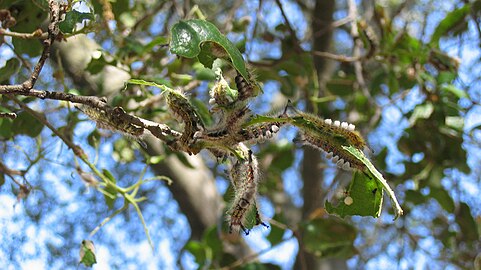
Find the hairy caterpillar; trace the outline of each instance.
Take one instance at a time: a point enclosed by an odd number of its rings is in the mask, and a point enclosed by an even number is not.
[[[355,130],[355,126],[346,122],[334,121],[330,119],[322,119],[314,115],[298,111],[293,108],[293,110],[299,115],[291,118],[291,123],[300,128],[300,136],[297,141],[299,141],[319,149],[327,153],[326,158],[331,159],[340,168],[347,170],[355,169],[364,170],[365,166],[363,163],[350,153],[341,147],[351,145],[361,150],[368,148],[366,143],[359,133]]]
[[[127,121],[121,117],[126,112],[120,107],[116,107],[108,112],[104,110],[86,105],[76,105],[75,107],[81,111],[85,114],[90,118],[96,122],[98,128],[110,130],[115,132],[119,132],[126,136],[135,138],[139,140],[144,133],[144,128]]]
[[[272,122],[266,122],[253,125],[238,131],[242,141],[246,141],[252,143],[262,142],[266,139],[270,139],[279,131],[281,127],[287,123],[287,121],[276,121]],[[288,115],[287,114],[287,105],[282,114],[276,117],[279,118],[283,118],[287,119]]]
[[[237,73],[237,76],[235,77],[235,81],[238,92],[238,101],[243,101],[255,95],[254,90],[254,86],[247,81],[241,74]]]
[[[199,150],[195,149],[191,149],[190,146],[194,139],[194,135],[199,131],[203,131],[205,129],[202,121],[193,107],[185,96],[181,91],[172,91],[167,91],[167,103],[169,107],[177,118],[184,123],[184,129],[182,135],[179,139],[179,141],[184,150],[190,154],[194,153],[195,155]]]
[[[231,182],[234,188],[235,197],[230,210],[228,212],[229,232],[242,230],[246,235],[249,234],[249,230],[244,226],[247,213],[253,208],[256,203],[257,189],[259,175],[258,174],[258,162],[251,150],[247,149],[245,145],[241,143],[238,148],[244,154],[248,156],[243,159],[238,159],[233,165],[230,172],[230,176]],[[255,226],[260,224],[267,226],[266,224],[262,222],[258,212],[256,212]]]

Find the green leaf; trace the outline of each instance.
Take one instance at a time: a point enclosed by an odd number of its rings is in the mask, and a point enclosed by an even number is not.
[[[9,139],[14,135],[12,127],[14,120],[13,120],[9,118],[2,118],[0,122],[0,139]]]
[[[341,201],[338,206],[334,206],[327,201],[325,203],[326,211],[331,214],[337,214],[342,217],[349,215],[370,216],[379,217],[382,209],[383,193],[383,189],[382,185],[362,172],[356,171],[353,175],[351,182],[346,195]]]
[[[441,91],[453,94],[455,96],[458,98],[468,98],[467,92],[451,84],[446,84],[448,85],[444,85],[441,87]]]
[[[152,86],[156,87],[165,91],[170,90],[168,91],[173,91],[173,89],[171,89],[164,85],[155,83],[156,82],[147,81],[140,79],[130,79],[125,83],[130,84],[141,85],[148,86]]]
[[[213,120],[212,116],[207,107],[203,102],[196,98],[193,98],[189,100],[195,109],[195,110],[205,125],[210,126],[213,124]]]
[[[450,127],[459,131],[462,131],[464,126],[464,117],[458,116],[448,116],[445,118],[445,122],[446,126]]]
[[[81,245],[80,256],[80,263],[81,263],[88,267],[92,267],[93,265],[97,263],[96,258],[95,252],[95,248],[92,241],[88,240],[83,240]]]
[[[37,30],[47,18],[49,13],[48,8],[44,9],[38,4],[44,1],[23,1],[15,1],[7,8],[15,13],[11,14],[17,21],[16,25],[9,29],[14,32],[25,33],[31,33]],[[26,54],[32,58],[41,54],[43,48],[42,43],[38,40],[16,38],[12,38],[12,43],[15,49],[16,54],[23,55],[21,54]],[[1,1],[2,5],[6,1]]]
[[[422,204],[426,202],[427,200],[426,196],[425,196],[420,192],[417,190],[406,190],[405,193],[405,201],[407,202],[411,202],[416,205]]]
[[[437,200],[439,204],[443,207],[443,209],[450,213],[453,213],[455,208],[454,202],[450,195],[449,194],[445,189],[436,187],[430,187],[430,196]]]
[[[11,58],[6,62],[5,66],[0,69],[0,83],[5,84],[10,84],[9,80],[11,76],[18,73],[20,66],[20,61],[16,58]]]
[[[13,133],[18,134],[24,134],[31,137],[37,137],[41,132],[44,126],[44,125],[27,112],[21,112],[21,113],[17,115],[17,118],[13,120],[12,127],[12,129]]]
[[[100,134],[98,130],[96,129],[95,129],[88,135],[87,140],[89,145],[93,147],[97,147],[99,145],[100,139]]]
[[[332,216],[325,218],[318,218],[308,221],[307,223],[301,224],[303,230],[302,241],[306,250],[318,257],[325,258],[325,257],[348,258],[352,257],[356,252],[353,244],[357,234],[355,227],[340,219]]]
[[[238,269],[243,270],[278,270],[282,269],[278,266],[273,264],[267,263],[262,263],[254,262],[256,263],[251,263],[245,264],[240,268]]]
[[[117,190],[115,187],[116,183],[116,179],[115,178],[108,170],[104,169],[103,168],[102,172],[105,177],[110,181],[104,189],[104,192],[108,194],[104,194],[104,197],[107,205],[109,209],[113,209],[115,200],[116,200],[117,196]]]
[[[462,7],[454,10],[447,14],[445,18],[439,23],[434,32],[431,38],[430,44],[437,46],[441,37],[446,35],[454,31],[459,30],[459,28],[466,28],[466,23],[465,18],[469,15],[471,4],[467,4]]]
[[[279,228],[278,226],[272,225],[271,228],[271,230],[268,236],[267,235],[267,239],[271,244],[271,246],[277,245],[283,241],[283,237],[285,232],[285,229]],[[283,219],[280,215],[276,214],[273,218],[274,220],[279,221],[283,220]]]
[[[461,238],[465,241],[479,241],[479,237],[480,237],[476,223],[471,213],[469,205],[463,202],[461,202],[458,210],[456,214],[456,222],[460,228],[460,234]]]
[[[85,70],[89,72],[89,73],[93,75],[97,74],[102,71],[105,66],[113,63],[113,61],[110,62],[105,59],[103,53],[100,57],[96,58],[92,58]]]
[[[196,169],[190,162],[187,157],[188,156],[183,153],[177,152],[173,152],[174,156],[175,154],[176,156],[183,165],[191,169]]]
[[[60,31],[65,34],[69,34],[72,33],[78,23],[82,23],[85,20],[94,20],[94,16],[93,14],[88,12],[89,13],[80,12],[76,10],[72,10],[66,13],[64,21],[63,21],[59,23],[59,27]]]
[[[432,103],[424,103],[426,104],[419,105],[415,108],[410,118],[409,117],[409,121],[412,127],[415,124],[418,119],[427,119],[430,117],[434,110],[434,107]]]
[[[235,45],[226,38],[218,29],[215,25],[205,20],[193,19],[194,20],[181,21],[177,23],[172,27],[171,32],[172,35],[170,47],[171,52],[184,57],[191,58],[198,57],[205,66],[211,68],[212,66],[212,59],[221,57],[216,56],[215,50],[223,49],[224,51],[230,59],[233,66],[245,79],[250,81],[248,73],[242,55]],[[207,44],[203,52],[201,47],[204,46],[204,43],[216,43],[214,44]]]
[[[116,180],[112,173],[106,169],[103,169],[102,172],[104,175],[105,176],[108,178],[111,183],[116,184]]]
[[[157,164],[164,160],[165,158],[165,156],[163,155],[156,155],[158,156],[153,156],[149,157],[147,163],[150,164]]]
[[[223,242],[219,236],[218,233],[218,227],[216,226],[212,226],[205,231],[202,240],[202,242],[206,245],[212,250],[213,258],[218,258],[222,256],[223,250]]]
[[[374,167],[370,161],[364,154],[362,151],[352,146],[342,146],[342,148],[349,152],[359,160],[366,166],[368,170],[366,173],[369,177],[373,177],[383,188],[387,193],[391,201],[392,206],[394,209],[394,213],[395,215],[394,220],[404,213],[393,191],[388,184],[379,171]]]
[[[199,265],[199,269],[208,269],[209,266],[212,259],[212,250],[205,244],[201,242],[195,241],[189,241],[185,247],[185,250],[189,251],[195,258],[195,260]]]
[[[452,82],[456,77],[458,75],[454,72],[446,71],[441,71],[436,78],[438,84],[441,85],[443,84]]]

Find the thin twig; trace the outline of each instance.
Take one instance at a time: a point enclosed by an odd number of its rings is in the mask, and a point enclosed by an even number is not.
[[[316,51],[312,51],[311,53],[312,55],[330,59],[333,60],[335,60],[341,62],[355,62],[360,60],[362,58],[360,57],[353,57],[341,55],[339,55],[327,52]]]
[[[280,1],[281,0],[276,0],[276,4],[277,4],[280,10],[284,20],[289,32],[290,32],[291,36],[294,40],[295,50],[299,53],[303,51],[303,50],[300,46],[299,41],[297,37],[296,33],[289,21],[285,12]]]
[[[38,29],[31,33],[23,33],[7,31],[6,29],[0,28],[0,36],[8,36],[16,38],[27,39],[37,39],[44,40],[48,38],[49,36],[49,34],[41,31],[41,29]]]
[[[16,49],[14,46],[8,43],[5,43],[13,52],[16,56],[22,63],[27,69],[30,73],[32,71],[32,67],[30,63],[27,61],[25,59]]]
[[[29,79],[22,84],[26,89],[32,89],[34,86],[45,63],[49,56],[50,52],[50,48],[53,43],[60,32],[58,25],[60,21],[60,3],[55,0],[49,0],[50,16],[51,20],[48,26],[48,39],[43,40],[44,47],[41,56],[32,73]]]
[[[11,178],[11,175],[15,175],[24,176],[26,172],[25,170],[17,170],[11,169],[9,168],[0,161],[0,171],[1,173],[9,175]]]
[[[369,89],[367,87],[363,74],[363,69],[362,64],[359,60],[354,63],[354,68],[357,81],[364,95],[366,95],[371,101]],[[351,35],[354,41],[353,52],[353,57],[358,58],[361,56],[361,52],[362,42],[359,38],[358,26],[355,20],[351,24]],[[354,19],[356,18],[358,13],[356,4],[354,0],[348,0],[348,4],[349,16]]]

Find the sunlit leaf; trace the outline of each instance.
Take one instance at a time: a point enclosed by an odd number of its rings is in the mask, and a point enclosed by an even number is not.
[[[438,24],[431,38],[430,44],[437,45],[441,37],[446,35],[451,32],[458,30],[461,27],[466,27],[466,23],[465,18],[469,15],[471,4],[467,4],[462,7],[454,10],[447,14],[445,18]]]
[[[214,58],[222,58],[220,54],[225,53],[227,57],[231,60],[233,67],[248,81],[250,77],[248,74],[242,55],[235,45],[231,42],[219,31],[215,25],[205,20],[193,19],[194,20],[181,21],[175,24],[171,30],[172,37],[170,47],[172,53],[188,58],[199,57],[199,60],[210,69]],[[203,50],[202,46],[207,46],[206,48],[210,49],[209,51]]]
[[[345,150],[349,152],[362,162],[367,167],[368,171],[364,172],[370,177],[374,177],[372,178],[377,181],[383,188],[387,193],[391,201],[392,206],[394,209],[395,219],[402,215],[403,211],[395,195],[395,194],[381,174],[372,164],[368,158],[366,157],[362,151],[352,146],[346,147],[347,146],[342,146]]]
[[[415,108],[410,118],[409,119],[409,123],[412,125],[414,125],[418,119],[426,119],[430,117],[434,110],[434,107],[432,103],[424,103],[426,104],[419,105]]]
[[[78,23],[82,23],[85,20],[94,20],[94,16],[92,13],[86,12],[80,12],[76,10],[72,10],[68,12],[67,12],[63,21],[59,23],[59,30],[66,34],[72,33]]]
[[[325,203],[326,211],[344,217],[347,215],[351,215],[368,216],[379,217],[381,213],[383,197],[383,187],[379,182],[371,178],[362,172],[357,171],[354,173],[349,187],[344,198],[342,198],[337,206],[333,206],[330,202],[326,201]]]

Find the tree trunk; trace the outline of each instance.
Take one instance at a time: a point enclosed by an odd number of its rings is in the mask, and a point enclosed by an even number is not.
[[[302,216],[305,221],[315,209],[323,207],[322,203],[325,199],[327,192],[321,189],[323,180],[323,169],[319,166],[322,162],[321,156],[318,150],[306,147],[303,152],[303,158],[301,172],[303,183],[303,187],[302,194],[304,199],[304,203],[302,209]],[[312,13],[313,50],[316,51],[329,51],[331,44],[333,29],[329,27],[333,21],[332,17],[335,9],[335,0],[326,0],[324,1],[317,1]],[[303,251],[301,246],[295,265],[294,269],[315,269],[338,270],[347,269],[347,265],[345,260],[331,259],[320,260],[313,255]],[[322,96],[324,92],[325,83],[330,75],[330,61],[324,58],[316,57],[314,63],[319,81],[319,91],[318,96]],[[307,111],[314,111],[311,103],[307,101]],[[304,98],[309,101],[309,96]]]

